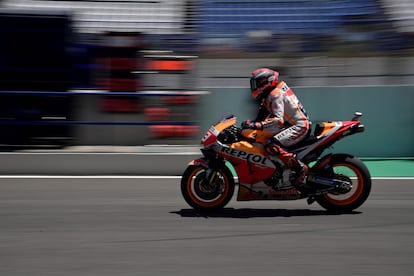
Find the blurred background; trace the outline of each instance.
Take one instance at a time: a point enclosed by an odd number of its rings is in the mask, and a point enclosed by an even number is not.
[[[368,143],[358,140],[357,153],[367,156],[414,156],[414,114],[411,106],[414,101],[414,0],[269,0],[254,1],[238,0],[122,0],[124,1],[0,0],[0,144],[3,149],[35,147],[64,147],[78,145],[127,145],[170,144],[189,145],[198,144],[199,139],[210,125],[225,115],[234,114],[243,119],[254,117],[255,107],[248,90],[250,73],[257,67],[272,66],[279,70],[283,79],[295,89],[314,121],[349,119],[356,109],[366,114]]]

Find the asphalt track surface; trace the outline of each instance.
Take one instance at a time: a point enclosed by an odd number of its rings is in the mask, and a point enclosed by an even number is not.
[[[188,207],[181,197],[178,178],[158,177],[153,178],[139,177],[35,177],[27,176],[15,178],[4,176],[0,178],[0,275],[12,276],[17,275],[43,276],[50,275],[120,276],[125,275],[285,275],[394,275],[414,275],[414,180],[409,178],[401,179],[374,179],[371,195],[366,203],[352,214],[330,214],[316,204],[308,205],[305,200],[284,202],[267,201],[243,202],[231,201],[227,208],[216,214],[207,216],[198,214]]]

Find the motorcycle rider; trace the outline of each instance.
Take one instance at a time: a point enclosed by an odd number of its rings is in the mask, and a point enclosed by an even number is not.
[[[247,120],[242,123],[242,129],[255,129],[269,131],[274,135],[265,146],[266,151],[271,155],[278,158],[289,168],[296,172],[295,187],[301,187],[309,170],[308,166],[297,159],[294,153],[288,152],[287,148],[292,146],[299,142],[308,136],[311,128],[311,123],[307,114],[303,106],[298,99],[291,88],[283,81],[279,81],[279,73],[269,68],[258,68],[252,72],[252,75],[250,80],[251,94],[259,104],[259,110],[256,119],[253,121]]]

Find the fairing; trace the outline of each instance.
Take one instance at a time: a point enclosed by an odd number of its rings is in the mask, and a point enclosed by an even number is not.
[[[239,189],[237,200],[243,201],[250,200],[289,200],[302,198],[305,197],[294,188],[282,189],[275,189],[267,180],[274,176],[277,171],[280,170],[279,175],[286,181],[285,175],[290,175],[290,170],[285,167],[275,156],[271,156],[265,151],[263,146],[271,137],[271,133],[265,131],[255,130],[244,130],[241,135],[245,137],[238,141],[226,144],[219,142],[218,137],[221,132],[237,123],[236,117],[230,116],[217,123],[209,129],[201,141],[205,157],[194,161],[190,164],[205,166],[207,168],[211,167],[208,162],[227,161],[233,166],[238,178],[239,184]],[[355,117],[352,121],[323,122],[322,129],[320,129],[306,141],[289,150],[297,153],[297,158],[307,163],[317,160],[325,149],[337,141],[348,135],[363,131],[363,127]],[[330,154],[320,159],[312,169],[317,170],[330,162]],[[206,153],[216,156],[214,160],[209,158]]]

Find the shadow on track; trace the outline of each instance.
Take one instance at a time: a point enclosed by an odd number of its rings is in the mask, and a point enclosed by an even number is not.
[[[243,208],[239,209],[231,208],[226,208],[212,212],[200,212],[193,209],[182,209],[179,211],[173,211],[169,213],[180,215],[182,217],[194,217],[217,218],[245,218],[268,217],[289,217],[312,216],[323,216],[338,215],[349,214],[354,215],[362,213],[356,211],[345,213],[335,212],[323,210],[296,209],[295,210],[279,209],[259,209]]]

